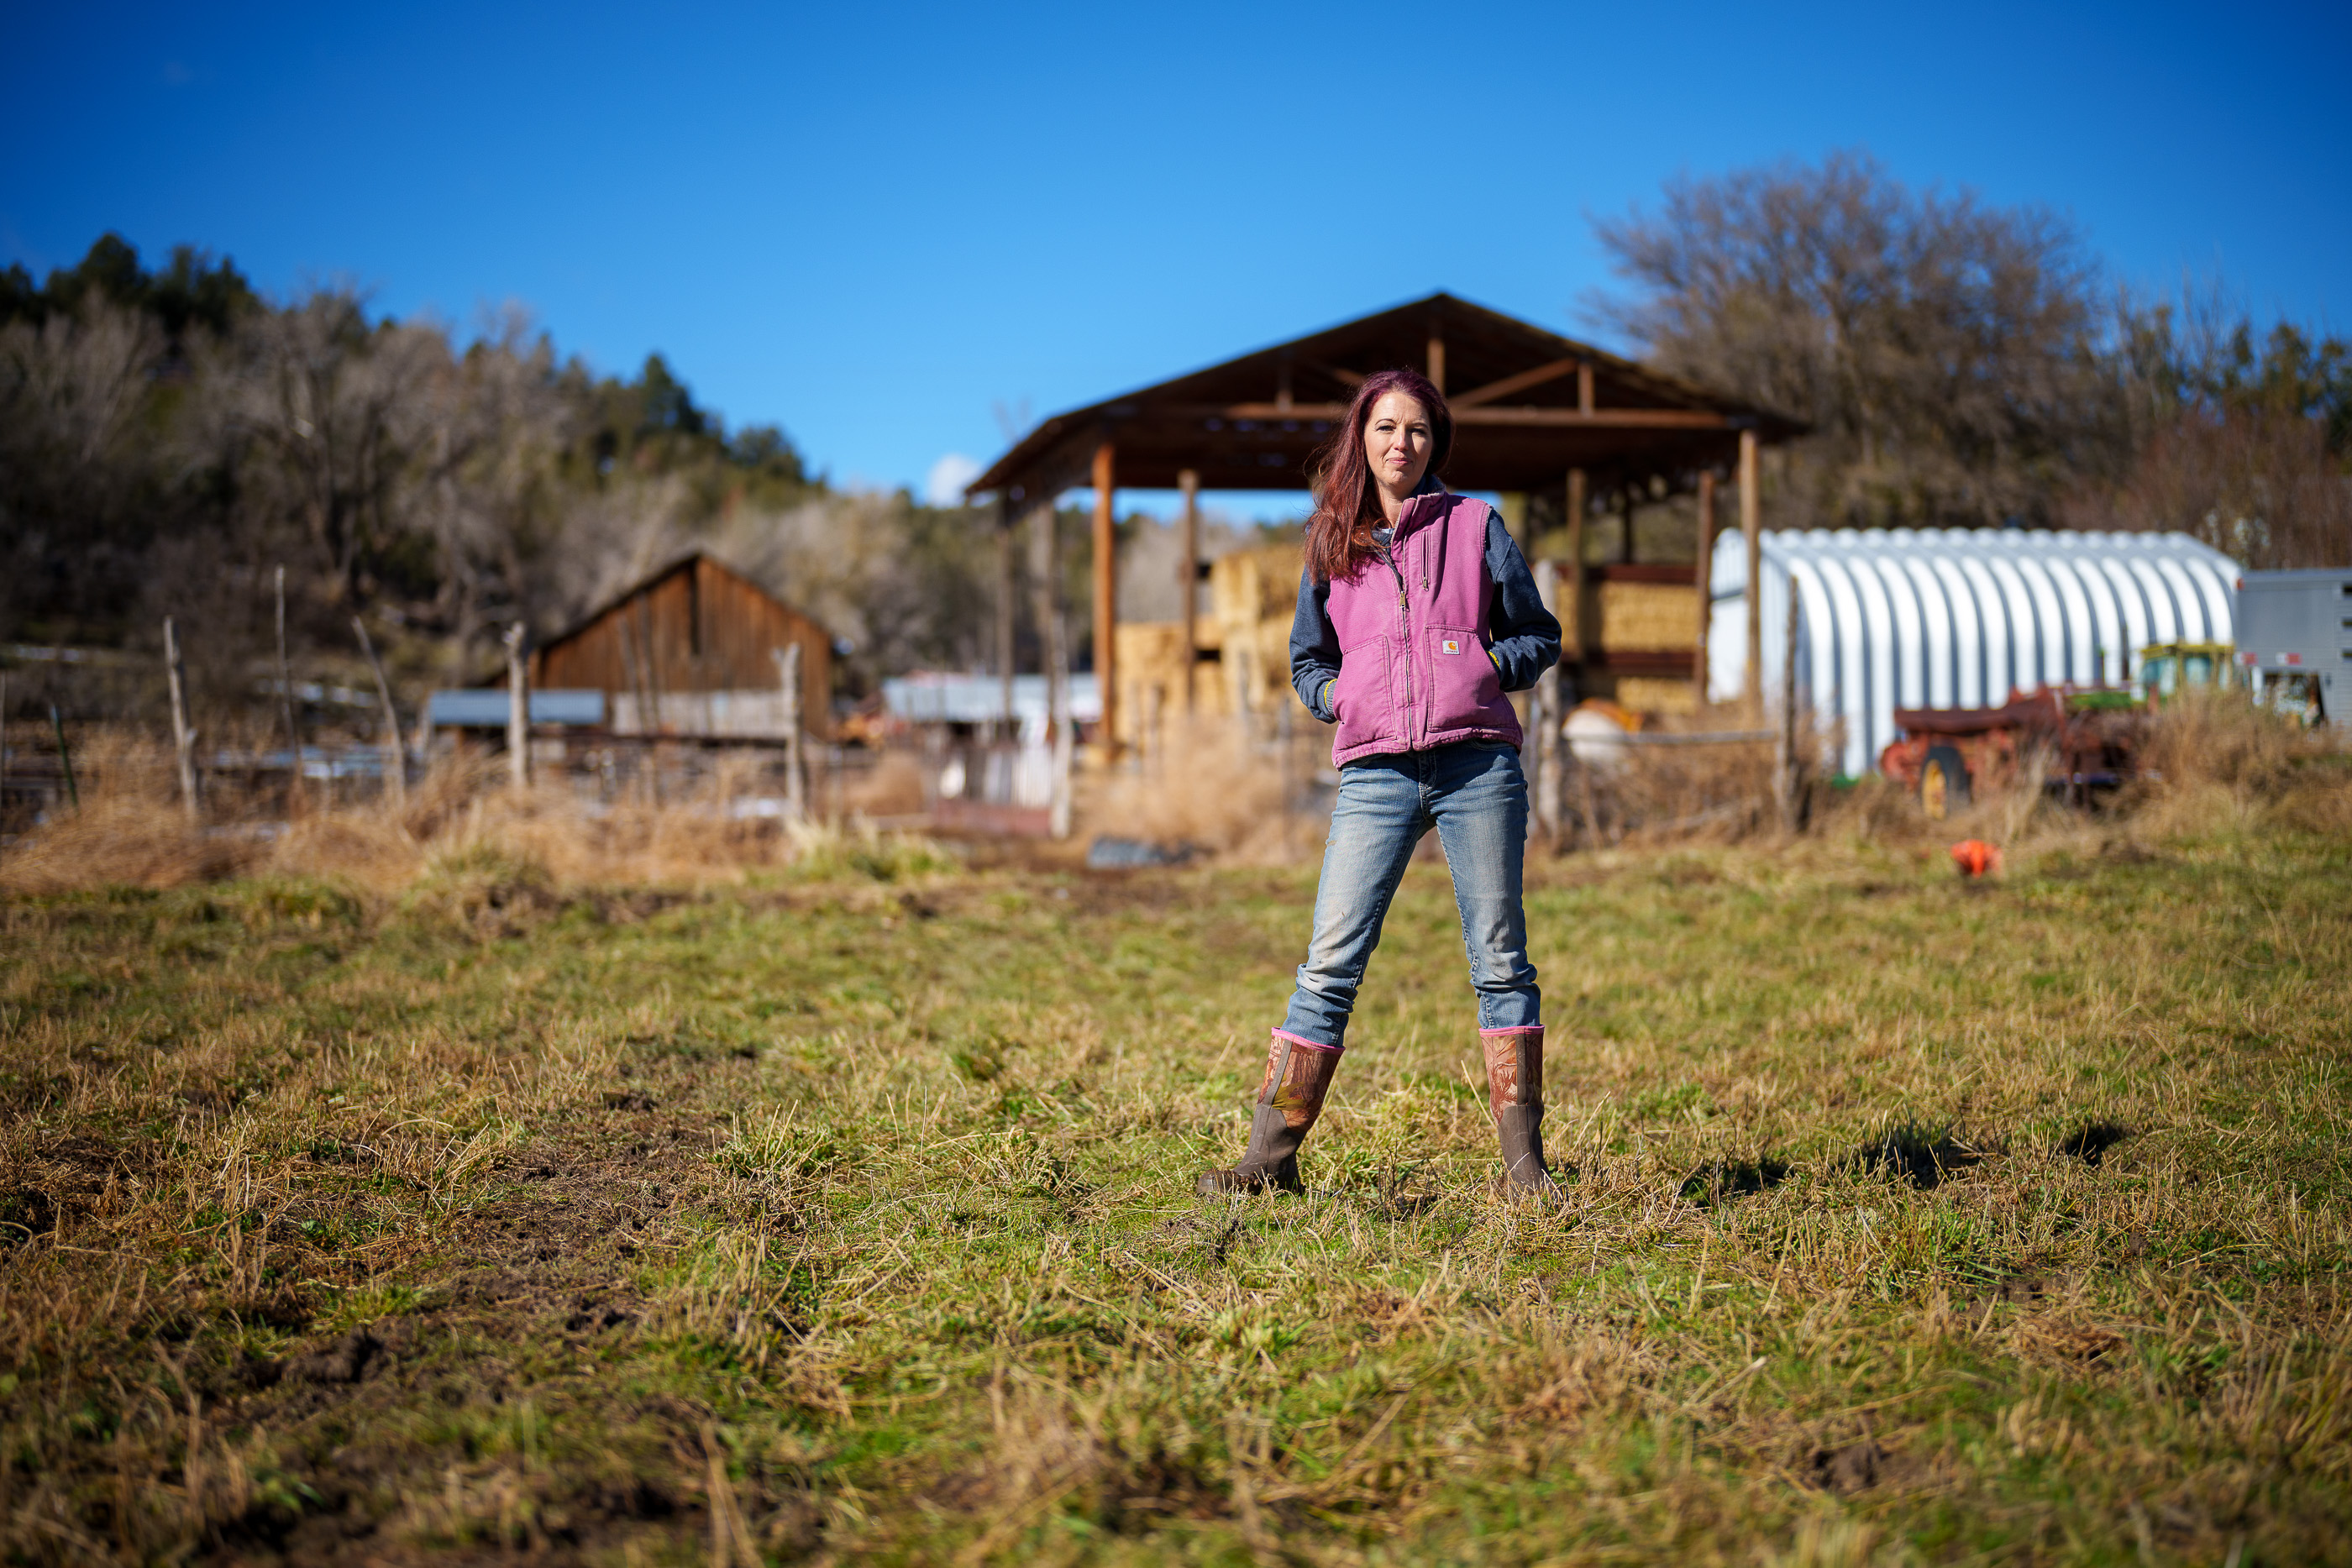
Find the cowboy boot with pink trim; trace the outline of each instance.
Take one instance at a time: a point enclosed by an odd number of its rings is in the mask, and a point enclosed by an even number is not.
[[[1544,1111],[1542,1090],[1543,1027],[1480,1030],[1489,1085],[1490,1111],[1496,1124],[1507,1176],[1507,1192],[1515,1197],[1557,1197],[1559,1190],[1546,1165],[1540,1132]]]
[[[1197,1182],[1198,1192],[1212,1197],[1274,1189],[1300,1194],[1305,1190],[1298,1175],[1297,1151],[1319,1115],[1342,1050],[1320,1046],[1277,1030],[1271,1040],[1268,1061],[1253,1114],[1250,1141],[1236,1166],[1202,1172]]]

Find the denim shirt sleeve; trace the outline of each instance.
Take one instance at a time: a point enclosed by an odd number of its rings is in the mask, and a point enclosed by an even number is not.
[[[1504,691],[1531,688],[1542,674],[1559,661],[1562,631],[1557,619],[1542,603],[1530,570],[1498,513],[1489,508],[1485,556],[1487,573],[1496,589],[1487,628],[1492,654]]]
[[[1336,632],[1328,614],[1328,584],[1316,582],[1310,570],[1303,569],[1290,641],[1291,681],[1301,701],[1316,718],[1328,725],[1337,721],[1328,705],[1328,694],[1340,669],[1340,653]]]

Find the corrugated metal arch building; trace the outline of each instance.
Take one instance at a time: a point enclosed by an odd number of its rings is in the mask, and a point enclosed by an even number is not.
[[[1763,686],[1768,695],[1780,690],[1791,578],[1800,594],[1797,690],[1825,725],[1843,718],[1843,771],[1857,775],[1874,768],[1879,750],[1895,737],[1895,708],[1990,706],[2042,684],[2120,684],[2131,678],[2139,649],[2156,642],[2233,640],[2238,563],[2183,533],[2037,531],[2012,529],[1782,530],[1762,534]],[[1748,607],[1744,540],[1736,531],[1718,539],[1710,568],[1709,696],[1728,701],[1741,692]]]

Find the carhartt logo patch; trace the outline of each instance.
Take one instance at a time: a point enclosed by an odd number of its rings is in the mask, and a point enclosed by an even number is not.
[[[1441,641],[1441,652],[1448,655],[1459,654],[1463,650],[1463,643],[1460,639],[1447,638]]]

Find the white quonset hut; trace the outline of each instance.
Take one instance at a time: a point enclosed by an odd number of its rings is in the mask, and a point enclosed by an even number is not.
[[[1825,727],[1843,718],[1843,745],[1837,766],[1854,776],[1874,768],[1879,752],[1895,736],[1895,708],[1993,706],[2043,684],[2120,685],[2132,679],[2142,647],[2169,641],[2232,641],[2238,563],[2185,534],[2001,529],[1766,531],[1761,537],[1762,690],[1780,692],[1791,580],[1800,595],[1797,691]],[[1719,537],[1710,568],[1709,698],[1728,701],[1742,695],[1748,605],[1744,540],[1736,531]]]

